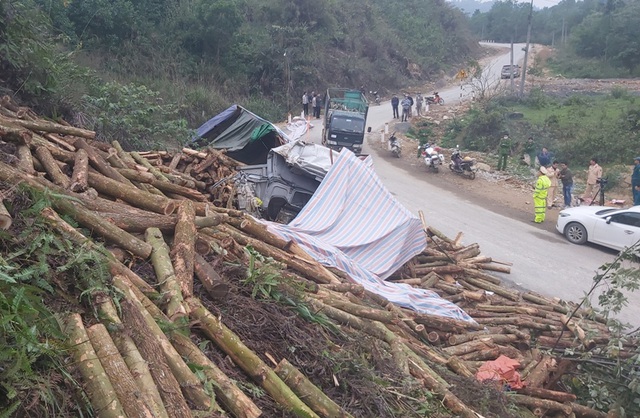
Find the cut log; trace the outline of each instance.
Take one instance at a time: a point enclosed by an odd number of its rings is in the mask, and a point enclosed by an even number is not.
[[[190,308],[190,315],[191,319],[198,322],[203,332],[241,368],[268,392],[271,397],[284,407],[290,409],[292,413],[299,417],[319,417],[309,407],[305,405],[277,375],[252,351],[215,316],[206,310],[199,301],[191,297],[187,302]]]
[[[95,349],[96,353],[102,364],[107,376],[112,383],[116,394],[121,404],[123,409],[128,417],[143,418],[154,418],[151,408],[142,400],[142,394],[139,390],[130,371],[122,358],[108,332],[103,324],[98,323],[88,328],[87,332],[92,345]]]
[[[530,387],[524,387],[517,390],[518,393],[538,398],[553,400],[561,403],[572,402],[576,400],[576,395],[571,393],[555,391],[547,389],[542,388]]]
[[[276,374],[292,389],[294,393],[300,397],[312,410],[322,417],[330,418],[339,417],[348,418],[352,416],[328,397],[296,368],[285,359],[282,359],[275,369]]]
[[[104,369],[90,341],[79,314],[69,314],[61,320],[61,327],[65,335],[68,336],[72,355],[79,369],[85,383],[85,390],[88,395],[92,405],[97,414],[101,417],[108,418],[121,418],[125,416],[125,412],[116,394],[115,390]]]
[[[202,368],[204,375],[214,383],[213,387],[217,397],[232,413],[236,418],[253,418],[261,415],[259,408],[212,362],[201,352],[199,347],[190,340],[190,338],[184,335],[181,330],[172,329],[168,331],[168,336],[174,348],[185,358],[191,363],[195,364]],[[134,287],[129,287],[129,289],[138,299],[154,320],[159,323],[170,321],[155,304]]]
[[[93,139],[95,138],[95,132],[79,128],[59,124],[47,121],[39,120],[35,121],[31,120],[17,119],[12,119],[11,123],[18,125],[22,127],[33,131],[57,133],[66,135],[82,137],[82,138]],[[1,119],[6,121],[6,117]]]
[[[154,268],[159,286],[164,296],[166,302],[165,311],[170,320],[175,321],[188,315],[188,310],[184,302],[180,284],[177,279],[175,273],[171,260],[169,249],[160,230],[156,228],[149,228],[145,234],[145,239],[153,249],[151,256],[151,262]]]
[[[229,234],[234,240],[242,245],[250,245],[258,250],[259,252],[285,264],[297,271],[309,279],[318,283],[340,283],[339,279],[332,274],[316,262],[310,263],[306,260],[302,260],[298,257],[294,256],[258,240],[248,237],[235,229],[227,225],[220,225],[219,229],[225,233]]]
[[[32,142],[33,134],[31,131],[18,127],[13,126],[5,119],[0,119],[0,138],[7,142],[11,142],[17,145],[28,145]]]
[[[177,221],[171,251],[171,261],[172,259],[176,279],[180,286],[182,293],[184,299],[193,296],[194,263],[195,255],[195,241],[196,237],[195,212],[192,202],[189,200],[184,200],[180,205],[177,212]]]
[[[31,175],[35,174],[35,171],[33,157],[31,153],[30,148],[26,145],[19,145],[17,148],[17,153],[18,161],[17,168],[23,172],[27,174],[31,174]]]
[[[94,188],[100,193],[109,196],[120,199],[136,207],[167,215],[174,213],[178,207],[178,202],[143,191],[131,185],[125,184],[96,173],[89,173],[89,185]]]
[[[84,149],[79,149],[76,153],[71,180],[68,188],[72,191],[77,193],[84,192],[88,187],[88,155]]]
[[[531,371],[526,378],[526,383],[528,387],[532,388],[536,388],[543,387],[549,377],[551,373],[556,367],[556,361],[551,357],[545,354],[540,361],[535,364]]]
[[[63,173],[59,166],[57,162],[46,147],[40,146],[36,148],[36,156],[47,172],[53,183],[66,189],[69,186],[70,182],[69,178]]]
[[[524,395],[518,394],[511,394],[507,397],[515,403],[519,405],[527,406],[529,408],[539,408],[548,412],[561,412],[566,415],[568,415],[572,412],[572,408],[570,405],[546,399],[540,399]]]
[[[111,299],[101,294],[93,293],[92,296],[93,302],[99,312],[101,321],[107,324],[109,331],[114,343],[121,354],[133,377],[141,398],[150,408],[155,418],[168,418],[167,412],[165,408],[146,361],[142,357],[132,338],[126,333],[115,306]]]
[[[201,282],[209,295],[215,300],[221,300],[225,298],[229,291],[229,286],[209,263],[201,255],[196,253],[195,256],[195,272],[196,276]]]
[[[585,349],[590,350],[596,346],[596,342],[592,338],[588,338],[585,332],[577,323],[574,319],[570,318],[566,315],[562,315],[560,319],[565,326],[572,332],[574,336],[580,340],[585,348]]]
[[[12,217],[11,215],[6,208],[4,204],[4,202],[0,201],[0,229],[4,230],[8,230],[11,227],[12,223]]]
[[[168,178],[156,167],[150,164],[148,160],[140,155],[139,153],[135,152],[131,152],[130,154],[133,159],[138,163],[142,165],[146,168],[160,181],[169,182]]]
[[[87,153],[90,164],[103,175],[111,179],[133,187],[133,184],[108,163],[96,149],[88,144],[84,139],[79,139],[74,142],[74,144],[77,148],[82,149]]]
[[[172,345],[157,323],[142,304],[132,289],[132,285],[114,276],[114,285],[124,292],[127,297],[127,310],[123,309],[123,323],[129,328],[136,343],[144,355],[140,340],[142,338],[149,339],[148,344],[153,345],[156,355],[159,350],[169,369],[162,368],[162,372],[170,374],[179,385],[185,398],[189,400],[197,410],[209,410],[212,406],[212,399],[204,390],[202,384]],[[171,382],[167,389],[156,381],[159,390],[176,390]],[[138,332],[146,324],[147,330],[143,333]],[[166,410],[172,415],[164,396]],[[145,357],[151,366],[153,361],[159,361]],[[129,314],[129,322],[126,320]]]

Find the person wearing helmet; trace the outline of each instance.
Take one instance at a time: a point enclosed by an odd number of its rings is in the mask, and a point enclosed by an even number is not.
[[[547,170],[544,166],[540,166],[538,172],[538,178],[536,182],[534,193],[533,192],[534,209],[535,219],[531,222],[540,223],[544,222],[546,215],[548,190],[551,185],[551,181],[547,176]]]

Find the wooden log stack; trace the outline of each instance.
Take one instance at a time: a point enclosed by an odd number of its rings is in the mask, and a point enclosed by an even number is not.
[[[0,162],[0,179],[5,200],[16,186],[52,193],[52,206],[40,214],[59,235],[78,244],[97,248],[103,244],[112,250],[103,259],[110,267],[113,289],[118,289],[120,310],[110,298],[97,294],[92,298],[100,313],[100,323],[80,309],[60,319],[95,409],[109,416],[187,417],[220,408],[235,417],[257,417],[262,414],[251,397],[214,363],[177,326],[193,327],[192,332],[209,340],[286,411],[302,417],[351,416],[350,405],[337,405],[289,358],[274,359],[249,349],[223,318],[211,312],[203,302],[223,299],[232,286],[217,266],[204,258],[214,252],[219,259],[248,266],[247,245],[282,265],[280,277],[299,284],[295,290],[283,283],[280,292],[296,295],[315,312],[322,312],[343,330],[375,338],[388,348],[393,364],[409,378],[416,379],[439,398],[454,415],[477,418],[475,410],[455,395],[445,376],[434,372],[434,364],[447,368],[453,373],[472,380],[480,365],[503,355],[519,361],[525,386],[511,401],[536,413],[548,411],[556,416],[603,417],[607,415],[580,404],[558,384],[564,372],[575,371],[558,357],[542,353],[541,348],[571,348],[575,350],[593,350],[607,342],[607,326],[568,303],[506,287],[491,272],[509,273],[511,265],[481,255],[478,244],[463,245],[461,232],[453,240],[432,227],[426,228],[429,245],[388,280],[431,290],[466,310],[476,320],[475,324],[405,310],[364,289],[344,274],[325,268],[293,244],[271,234],[263,225],[233,208],[233,185],[219,181],[230,178],[239,164],[218,150],[195,150],[127,152],[117,143],[96,142],[92,131],[43,120],[28,109],[18,107],[7,98],[0,99],[0,139],[5,157]],[[134,273],[135,263],[152,263],[151,280]],[[61,216],[72,218],[91,235],[85,235],[64,221]],[[3,229],[11,228],[12,213],[2,210]],[[205,392],[205,381],[213,381],[214,397]],[[194,281],[201,281],[205,293],[194,293]],[[187,364],[196,364],[204,373],[196,375]],[[176,327],[158,327],[159,323],[174,323]]]

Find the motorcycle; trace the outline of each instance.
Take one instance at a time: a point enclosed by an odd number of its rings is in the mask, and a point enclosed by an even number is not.
[[[474,158],[466,157],[462,157],[458,146],[455,147],[457,148],[453,151],[449,165],[450,170],[455,173],[471,179],[475,179],[477,169],[476,165],[476,161]]]
[[[374,101],[376,105],[380,105],[381,103],[381,101],[380,96],[379,96],[377,91],[370,91],[369,93],[374,96]]]
[[[395,133],[395,132],[390,136],[389,141],[389,148],[392,153],[392,155],[396,157],[397,158],[399,158],[401,153],[401,146],[400,141],[396,138]]]
[[[440,153],[441,149],[434,144],[427,143],[421,147],[421,156],[424,160],[427,167],[429,169],[433,172],[438,172],[440,166],[444,164],[444,156]]]
[[[434,92],[434,95],[425,97],[427,105],[430,105],[435,104],[444,105],[444,99],[440,97],[438,92]]]

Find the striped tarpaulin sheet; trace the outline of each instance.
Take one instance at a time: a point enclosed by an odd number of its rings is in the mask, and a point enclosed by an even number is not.
[[[420,312],[470,321],[474,321],[466,313],[454,304],[441,298],[434,292],[404,284],[388,282],[384,280],[426,247],[426,240],[421,221],[394,198],[384,186],[370,165],[356,157],[352,152],[343,149],[309,202],[289,225],[268,223],[269,230],[285,238],[296,242],[322,265],[339,268],[368,290],[384,297],[396,304]]]

